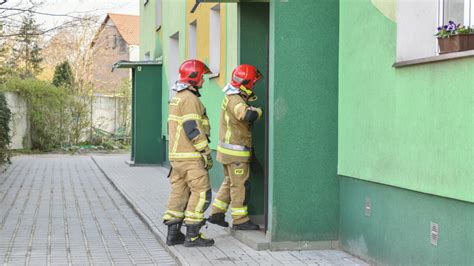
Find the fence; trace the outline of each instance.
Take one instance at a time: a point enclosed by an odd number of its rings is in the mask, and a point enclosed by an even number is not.
[[[123,101],[123,97],[113,96],[94,95],[89,103],[90,117],[92,122],[90,127],[101,129],[101,130],[113,133],[118,131],[122,126],[125,119],[129,120],[130,118],[128,107],[124,113]],[[12,135],[12,142],[10,146],[11,149],[27,149],[25,140],[28,136],[27,115],[27,105],[24,99],[22,99],[16,92],[6,92],[6,99],[12,113],[12,119],[10,123]],[[87,140],[90,134],[84,134],[83,140]],[[131,125],[128,120],[126,125]],[[88,131],[93,132],[92,128]]]

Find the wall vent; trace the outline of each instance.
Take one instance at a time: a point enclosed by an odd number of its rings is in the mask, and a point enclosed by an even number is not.
[[[371,202],[370,198],[367,197],[365,200],[365,216],[370,217],[371,215]]]
[[[430,234],[431,244],[436,246],[438,245],[439,233],[439,225],[437,223],[431,222],[430,225],[430,229],[431,233]]]

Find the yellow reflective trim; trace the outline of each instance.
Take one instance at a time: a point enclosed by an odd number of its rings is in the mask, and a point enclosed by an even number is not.
[[[249,157],[251,156],[251,152],[249,151],[237,151],[224,148],[220,146],[217,146],[217,151],[218,151],[224,154],[235,156],[245,157]]]
[[[171,210],[168,210],[164,213],[169,214],[176,217],[182,217],[180,218],[184,217],[184,212],[175,211]]]
[[[239,116],[240,113],[238,109],[242,106],[244,106],[244,104],[242,103],[238,103],[234,108],[234,113],[236,117],[240,117]]]
[[[194,120],[201,121],[203,120],[201,116],[197,114],[190,114],[182,116],[170,115],[168,117],[168,121],[175,121],[179,123],[181,123],[190,120]]]
[[[193,145],[196,149],[200,151],[201,150],[207,147],[209,143],[207,142],[209,141],[205,140],[201,142]]]
[[[202,119],[202,117],[200,115],[196,114],[188,114],[181,117],[181,118],[183,122],[190,120],[196,120],[201,121]]]
[[[230,143],[230,140],[232,133],[231,134],[231,129],[229,123],[229,116],[227,110],[224,115],[226,123],[226,128],[225,139],[225,143]]]
[[[222,110],[226,110],[227,108],[227,107],[229,100],[227,97],[228,96],[225,96],[222,103],[221,108]]]
[[[210,124],[208,119],[203,119],[202,121],[202,125],[208,126]]]
[[[248,209],[245,205],[245,207],[235,208],[231,208],[231,214],[234,216],[244,216],[248,215]]]
[[[235,169],[234,172],[235,175],[243,175],[244,173],[244,169]]]
[[[204,217],[204,213],[200,212],[196,212],[186,211],[185,213],[185,217],[188,218],[203,219]]]
[[[185,159],[196,158],[200,158],[202,157],[200,153],[195,152],[192,152],[188,153],[170,153],[169,156],[170,159]]]
[[[229,204],[220,200],[216,198],[214,201],[213,206],[214,206],[222,210],[226,211],[228,207]]]
[[[177,127],[176,133],[175,136],[175,142],[173,146],[172,153],[176,153],[180,137],[180,133],[181,133],[182,126],[179,124]]]
[[[180,98],[173,97],[170,101],[171,102],[168,104],[172,105],[176,105],[174,106],[178,105],[181,100]]]
[[[200,195],[199,201],[196,207],[195,211],[198,212],[203,212],[203,208],[206,200],[206,192],[204,191],[205,192],[201,192]]]
[[[183,220],[187,221],[200,222],[201,222],[205,219],[204,218],[200,219],[188,218],[188,217]]]

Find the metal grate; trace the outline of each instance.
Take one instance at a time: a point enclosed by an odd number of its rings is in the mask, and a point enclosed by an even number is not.
[[[439,225],[437,223],[431,222],[430,227],[431,234],[430,232],[430,234],[431,244],[436,246],[438,245],[439,233]]]

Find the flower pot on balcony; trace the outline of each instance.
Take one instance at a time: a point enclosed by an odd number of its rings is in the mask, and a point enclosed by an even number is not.
[[[438,43],[440,50],[440,54],[470,50],[474,50],[474,34],[465,34],[461,35],[456,35],[446,38],[438,38]]]

